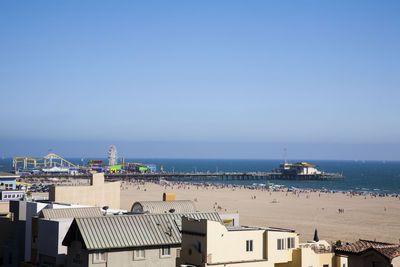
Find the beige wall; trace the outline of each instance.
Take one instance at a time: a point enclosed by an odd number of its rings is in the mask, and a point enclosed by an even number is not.
[[[54,202],[74,204],[86,205],[102,207],[107,206],[111,209],[120,209],[120,182],[104,183],[104,173],[99,173],[93,174],[92,181],[90,186],[51,186],[49,194],[49,200]]]
[[[9,201],[0,201],[0,214],[7,214],[9,211]]]
[[[395,267],[400,267],[400,256],[397,257],[392,260],[392,266]]]
[[[209,220],[207,227],[208,227],[207,234],[207,263],[213,263],[211,264],[230,262],[245,261],[264,260],[264,230],[250,231],[227,231],[226,227],[218,223],[213,223]],[[253,240],[253,251],[246,251],[246,240]]]
[[[292,261],[292,255],[293,249],[289,249],[279,250],[277,248],[277,240],[281,238],[285,238],[286,239],[289,237],[294,237],[295,239],[295,248],[299,247],[299,243],[298,234],[294,233],[287,232],[269,231],[268,230],[267,241],[267,256],[268,260],[273,262],[276,263],[284,263]]]
[[[335,267],[335,254],[333,253],[320,253],[322,254],[317,254],[318,256],[318,267],[322,267],[327,264],[330,266],[328,267]]]
[[[335,258],[336,259],[336,263],[335,267],[343,267],[343,266],[345,263],[345,267],[346,267],[350,266],[348,264],[348,258],[346,256],[336,255]]]

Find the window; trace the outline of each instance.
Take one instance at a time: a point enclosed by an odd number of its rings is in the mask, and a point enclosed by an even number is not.
[[[277,248],[278,250],[282,250],[286,249],[286,239],[277,239]]]
[[[343,267],[346,267],[346,264],[344,262]]]
[[[253,251],[253,240],[246,240],[246,251],[248,252]]]
[[[169,246],[163,246],[161,250],[161,256],[169,256],[171,255],[171,251]]]
[[[179,258],[180,258],[181,249],[177,249],[176,252],[176,257]]]
[[[145,250],[140,249],[136,249],[135,251],[134,249],[134,260],[138,260],[145,259]]]
[[[289,237],[291,238],[287,238],[288,249],[292,249],[295,248],[295,238],[293,237]]]
[[[93,263],[105,262],[106,260],[106,256],[104,252],[97,252],[93,254]]]
[[[323,264],[323,267],[329,267],[329,264]]]

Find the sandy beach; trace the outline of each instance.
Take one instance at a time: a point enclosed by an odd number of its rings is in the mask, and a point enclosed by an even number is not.
[[[121,186],[121,209],[130,210],[134,201],[147,200],[162,200],[163,192],[175,192],[177,200],[194,200],[198,211],[211,211],[216,209],[223,213],[240,213],[240,225],[257,226],[265,227],[269,226],[293,229],[300,234],[300,241],[312,240],[315,228],[318,228],[319,238],[331,241],[341,240],[346,241],[352,241],[360,239],[367,239],[400,243],[400,201],[399,197],[388,196],[384,197],[353,195],[349,193],[291,192],[241,188],[219,188],[215,186],[204,187],[193,185],[173,185],[166,186],[153,183],[137,184],[123,182]]]

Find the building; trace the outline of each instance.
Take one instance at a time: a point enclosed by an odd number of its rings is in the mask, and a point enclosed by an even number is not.
[[[10,201],[9,218],[8,220],[4,219],[0,228],[1,241],[0,245],[3,249],[0,258],[3,258],[3,262],[0,266],[19,266],[21,262],[37,262],[38,258],[38,223],[37,216],[39,216],[44,209],[59,209],[76,208],[82,206],[67,204],[59,204],[35,202],[23,201]],[[52,214],[56,212],[47,211],[43,214]],[[50,233],[53,235],[59,235],[55,233]],[[44,232],[46,236],[46,228]]]
[[[83,208],[72,208],[50,209],[43,209],[40,213],[39,217],[34,217],[33,221],[37,221],[33,225],[37,226],[37,229],[32,229],[32,240],[37,240],[36,245],[36,255],[31,255],[31,263],[41,266],[50,266],[54,267],[59,266],[65,266],[66,263],[67,247],[62,245],[62,242],[74,218],[96,217],[103,216],[103,213],[99,207],[85,207]],[[33,243],[31,247],[35,247]]]
[[[4,215],[8,213],[9,209],[9,203],[8,201],[12,199],[17,199],[17,197],[15,197],[21,193],[16,194],[12,191],[16,191],[16,179],[20,177],[19,175],[11,174],[13,173],[4,172],[0,171],[0,214]]]
[[[323,240],[308,242],[299,244],[299,248],[293,251],[293,256],[292,261],[286,263],[276,264],[275,267],[284,267],[288,266],[293,267],[303,267],[301,266],[310,267],[347,267],[346,259],[342,259],[336,257],[332,247],[327,241]]]
[[[195,220],[187,218],[182,218],[182,247],[180,255],[177,259],[176,266],[213,266],[217,267],[222,266],[226,267],[231,266],[246,266],[253,267],[258,266],[273,267],[280,263],[287,263],[293,261],[293,253],[299,246],[298,235],[292,230],[276,228],[244,227],[225,227],[222,223],[203,219]],[[286,264],[285,266],[291,266]]]
[[[182,216],[198,219],[207,219],[221,223],[218,213],[214,212],[205,213],[201,212],[180,214],[175,213],[155,214],[143,214],[129,215],[107,216],[87,218],[75,218],[71,226],[68,231],[62,244],[68,247],[67,266],[94,266],[98,267],[105,266],[143,266],[174,267],[177,256],[180,254],[181,240],[181,222]]]
[[[347,258],[348,263],[348,267],[356,267],[360,266],[371,267],[400,267],[400,245],[396,244],[373,241],[367,240],[359,240],[359,241],[336,247],[335,250],[336,255],[340,256],[343,258]]]
[[[175,200],[173,201],[142,201],[136,202],[132,205],[131,212],[142,213],[158,213],[156,214],[173,212],[176,213],[191,213],[196,212],[196,208],[194,202],[190,200]]]
[[[97,173],[92,175],[89,186],[61,186],[51,185],[49,192],[49,201],[54,202],[76,204],[101,207],[106,206],[112,209],[120,209],[120,182],[111,182],[105,183],[104,178],[104,173]]]
[[[16,179],[20,177],[19,175],[11,174],[13,173],[1,172],[0,170],[0,190],[16,190]]]

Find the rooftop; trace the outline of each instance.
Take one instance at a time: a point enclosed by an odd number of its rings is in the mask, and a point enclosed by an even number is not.
[[[281,228],[269,227],[256,227],[248,226],[230,227],[228,225],[227,230],[230,231],[243,231],[260,230],[274,231],[281,232],[295,232],[295,230]]]
[[[176,200],[174,201],[141,201],[135,202],[132,206],[131,211],[134,212],[138,212],[161,213],[167,213],[171,212],[171,210],[176,213],[191,213],[196,212],[196,208],[193,201],[189,200]]]
[[[46,209],[42,209],[41,213],[40,214],[40,218],[52,219],[67,218],[76,218],[91,217],[95,217],[102,216],[101,208],[99,207],[84,207],[82,208],[66,208]]]
[[[183,216],[195,219],[205,219],[222,222],[217,212],[197,212],[195,213],[183,213],[179,214],[175,213],[130,215],[105,216],[85,218],[75,218],[62,244],[67,245],[75,239],[75,235],[82,242],[82,246],[89,250],[95,250],[125,248],[150,246],[173,245],[179,245],[181,242],[181,221]]]
[[[12,173],[11,173],[0,171],[0,178],[5,177],[18,177],[20,176]]]
[[[342,247],[337,247],[335,248],[335,252],[349,253],[354,254],[359,254],[363,253],[367,251],[374,250],[381,254],[385,257],[391,260],[395,257],[396,257],[400,256],[400,245],[396,244],[381,242],[366,240],[362,240],[360,239],[359,241],[341,246]]]

